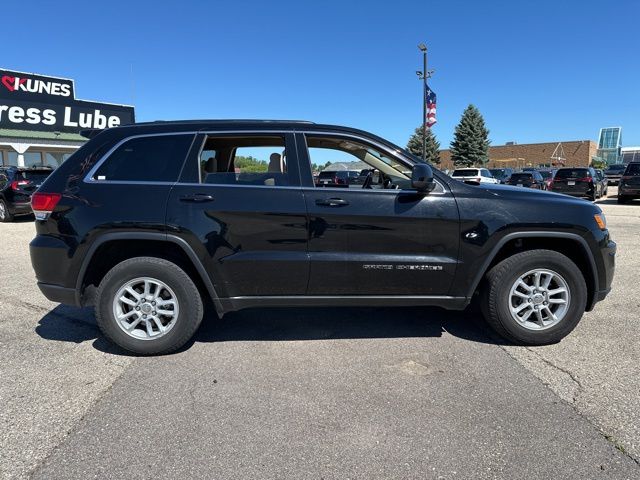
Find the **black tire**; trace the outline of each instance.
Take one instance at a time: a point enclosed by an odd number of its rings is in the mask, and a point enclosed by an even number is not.
[[[557,252],[549,250],[532,250],[513,255],[499,263],[489,271],[486,277],[487,283],[484,292],[483,313],[488,324],[500,335],[514,343],[528,345],[544,345],[558,342],[572,331],[580,320],[585,310],[587,301],[587,287],[581,271],[569,258]],[[541,268],[556,272],[563,277],[567,284],[570,294],[569,306],[564,317],[556,324],[544,330],[531,330],[524,327],[512,317],[509,310],[510,290],[517,278],[532,270]]]
[[[9,222],[13,221],[13,216],[9,211],[7,206],[4,200],[0,200],[0,222]]]
[[[172,262],[163,259],[152,257],[136,257],[124,261],[116,265],[104,276],[97,290],[95,311],[98,326],[107,338],[122,348],[133,353],[141,355],[167,354],[176,351],[191,339],[201,323],[203,315],[203,303],[198,289],[192,280],[182,269]],[[142,277],[150,277],[164,283],[175,293],[179,306],[179,312],[174,325],[163,335],[158,338],[144,339],[135,338],[126,333],[118,324],[113,309],[113,300],[119,289],[129,281]]]
[[[617,203],[621,204],[625,204],[628,203],[629,200],[628,197],[618,195],[617,199]]]

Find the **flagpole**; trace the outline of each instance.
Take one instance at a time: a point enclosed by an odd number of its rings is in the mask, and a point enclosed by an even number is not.
[[[423,95],[422,99],[423,107],[423,114],[422,118],[423,122],[423,129],[422,152],[422,159],[426,164],[426,147],[427,125],[427,97],[426,99],[427,91],[427,48],[425,44],[421,43],[418,47],[423,53],[423,73],[422,77],[423,81]]]

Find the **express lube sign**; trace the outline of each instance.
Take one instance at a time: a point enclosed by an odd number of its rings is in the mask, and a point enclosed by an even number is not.
[[[0,128],[78,133],[85,129],[104,129],[135,122],[134,110],[132,106],[93,102],[75,99],[74,80],[0,69]]]

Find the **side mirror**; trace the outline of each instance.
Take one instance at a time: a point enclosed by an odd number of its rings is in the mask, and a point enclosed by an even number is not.
[[[411,178],[411,187],[421,193],[427,193],[432,191],[436,185],[434,181],[432,169],[428,164],[418,163],[413,166]]]

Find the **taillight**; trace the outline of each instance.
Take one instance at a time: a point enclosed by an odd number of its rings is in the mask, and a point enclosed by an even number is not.
[[[588,177],[585,177],[577,179],[577,181],[582,182],[586,182],[591,183],[593,181],[592,178]]]
[[[27,185],[31,182],[27,180],[18,180],[16,181],[11,182],[10,187],[11,189],[15,191],[19,190],[20,185],[21,186]]]
[[[49,216],[61,198],[61,194],[57,193],[47,193],[35,192],[31,198],[31,206],[37,220],[46,220]]]

